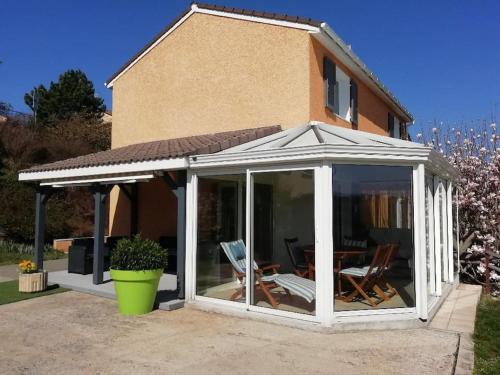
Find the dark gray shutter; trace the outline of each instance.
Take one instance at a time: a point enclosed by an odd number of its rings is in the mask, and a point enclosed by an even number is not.
[[[331,60],[324,56],[323,63],[323,70],[324,86],[325,106],[333,111],[335,110],[336,94],[335,96],[336,84],[336,67],[332,60]]]
[[[353,80],[351,78],[350,83],[350,99],[351,117],[351,123],[357,126],[358,124],[358,90],[357,83]]]
[[[390,137],[394,137],[394,117],[390,112],[388,115],[388,123],[389,135]]]

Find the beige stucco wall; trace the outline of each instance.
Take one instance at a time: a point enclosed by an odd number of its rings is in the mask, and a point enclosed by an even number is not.
[[[114,83],[113,90],[113,111],[112,144],[113,148],[135,143],[238,129],[279,124],[284,128],[296,126],[309,121],[309,35],[305,31],[200,14],[194,14]],[[110,231],[111,235],[126,234],[129,227],[129,206],[126,197],[115,187],[110,195]],[[154,191],[140,193],[139,205],[140,212],[139,225],[144,235],[155,237],[161,234],[175,233],[174,223],[167,223],[164,217],[155,223],[165,223],[164,231],[156,227],[152,233],[146,233],[143,196],[168,193],[162,188],[150,186]],[[173,203],[170,196],[167,200],[170,211]]]
[[[113,84],[113,119],[112,142],[113,147],[146,141],[230,130],[279,124],[285,127],[296,126],[309,120],[309,35],[305,31],[200,14],[194,14]]]

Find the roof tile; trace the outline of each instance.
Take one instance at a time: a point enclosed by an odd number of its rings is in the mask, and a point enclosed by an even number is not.
[[[21,171],[23,173],[27,173],[100,166],[127,163],[158,160],[202,154],[218,152],[237,145],[281,131],[281,126],[273,126],[222,132],[218,133],[155,141],[136,144],[90,154],[46,164],[40,165]]]

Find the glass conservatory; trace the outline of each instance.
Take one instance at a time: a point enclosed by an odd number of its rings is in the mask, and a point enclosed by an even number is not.
[[[186,218],[186,300],[196,304],[210,304],[247,313],[265,313],[330,325],[340,322],[393,319],[429,319],[454,284],[458,270],[455,244],[457,212],[451,204],[456,172],[440,154],[425,145],[319,123],[309,124],[277,133],[214,154],[193,156],[189,159]]]

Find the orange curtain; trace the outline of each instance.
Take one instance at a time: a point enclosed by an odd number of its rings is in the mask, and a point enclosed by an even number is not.
[[[363,194],[363,207],[362,205],[363,219],[364,223],[369,227],[374,228],[389,228],[390,223],[389,222],[390,215],[389,214],[389,196],[388,192],[371,191]]]

